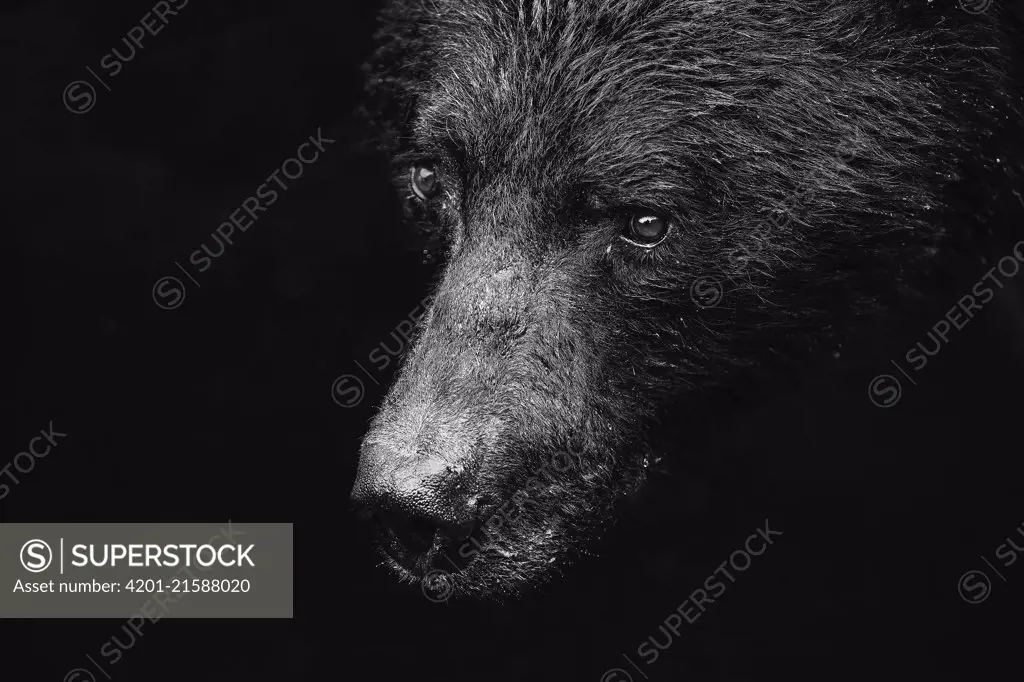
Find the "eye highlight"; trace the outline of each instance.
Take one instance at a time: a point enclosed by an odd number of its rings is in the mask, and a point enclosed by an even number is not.
[[[412,191],[421,201],[429,201],[439,195],[441,190],[441,183],[435,164],[414,164],[410,170],[410,183]]]
[[[668,218],[654,212],[641,210],[635,210],[630,214],[625,234],[621,236],[626,241],[637,246],[648,248],[654,247],[664,241],[669,232],[671,223]]]

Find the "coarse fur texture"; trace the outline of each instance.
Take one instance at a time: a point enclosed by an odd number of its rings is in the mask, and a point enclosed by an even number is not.
[[[954,3],[862,0],[565,0],[397,0],[384,13],[380,47],[369,66],[367,112],[378,150],[395,159],[395,178],[411,218],[435,236],[444,266],[418,338],[364,442],[358,490],[410,470],[451,474],[478,525],[511,498],[518,511],[495,540],[475,547],[468,565],[453,571],[434,537],[429,550],[407,566],[388,560],[399,575],[412,581],[441,568],[455,594],[508,595],[547,579],[609,518],[609,505],[643,485],[650,456],[644,436],[653,419],[695,391],[839,346],[847,330],[861,328],[916,291],[955,241],[1003,243],[1024,168],[1020,159],[999,154],[998,139],[1021,138],[1021,78],[1009,35],[1018,30],[996,4],[983,14],[967,14]],[[672,226],[665,242],[647,249],[620,239],[633,211],[664,216]],[[436,166],[442,195],[425,203],[412,195],[408,170],[419,163]],[[565,451],[574,466],[539,469]]]

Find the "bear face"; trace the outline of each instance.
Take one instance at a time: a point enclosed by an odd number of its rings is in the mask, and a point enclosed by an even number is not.
[[[395,3],[385,13],[381,47],[371,67],[369,114],[379,128],[379,144],[395,158],[396,180],[413,218],[437,237],[443,268],[415,343],[363,442],[353,499],[379,521],[387,564],[402,578],[415,581],[439,571],[455,594],[513,593],[547,579],[609,519],[615,501],[642,487],[651,455],[644,436],[652,421],[739,374],[838,345],[844,331],[881,312],[929,268],[955,229],[971,229],[953,220],[974,197],[961,181],[965,165],[982,156],[983,131],[1001,126],[1010,112],[1003,39],[992,18],[875,2],[622,1],[530,2],[421,0]]]

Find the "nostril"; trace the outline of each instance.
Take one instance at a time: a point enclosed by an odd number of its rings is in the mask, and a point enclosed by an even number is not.
[[[402,455],[375,444],[362,450],[358,472],[350,497],[360,518],[376,526],[378,544],[390,557],[408,570],[421,571],[453,545],[467,539],[472,531],[475,507],[467,497],[466,490],[472,489],[472,481],[464,466],[455,466],[437,457]]]

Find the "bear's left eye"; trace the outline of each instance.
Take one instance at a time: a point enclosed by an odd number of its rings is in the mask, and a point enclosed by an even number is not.
[[[432,164],[419,164],[412,166],[410,180],[411,187],[415,195],[422,201],[429,201],[440,194],[441,186],[441,182],[437,172],[436,166]]]
[[[667,237],[670,226],[669,219],[661,215],[648,211],[633,211],[630,216],[627,230],[623,237],[625,241],[641,247],[650,248],[659,244]]]

